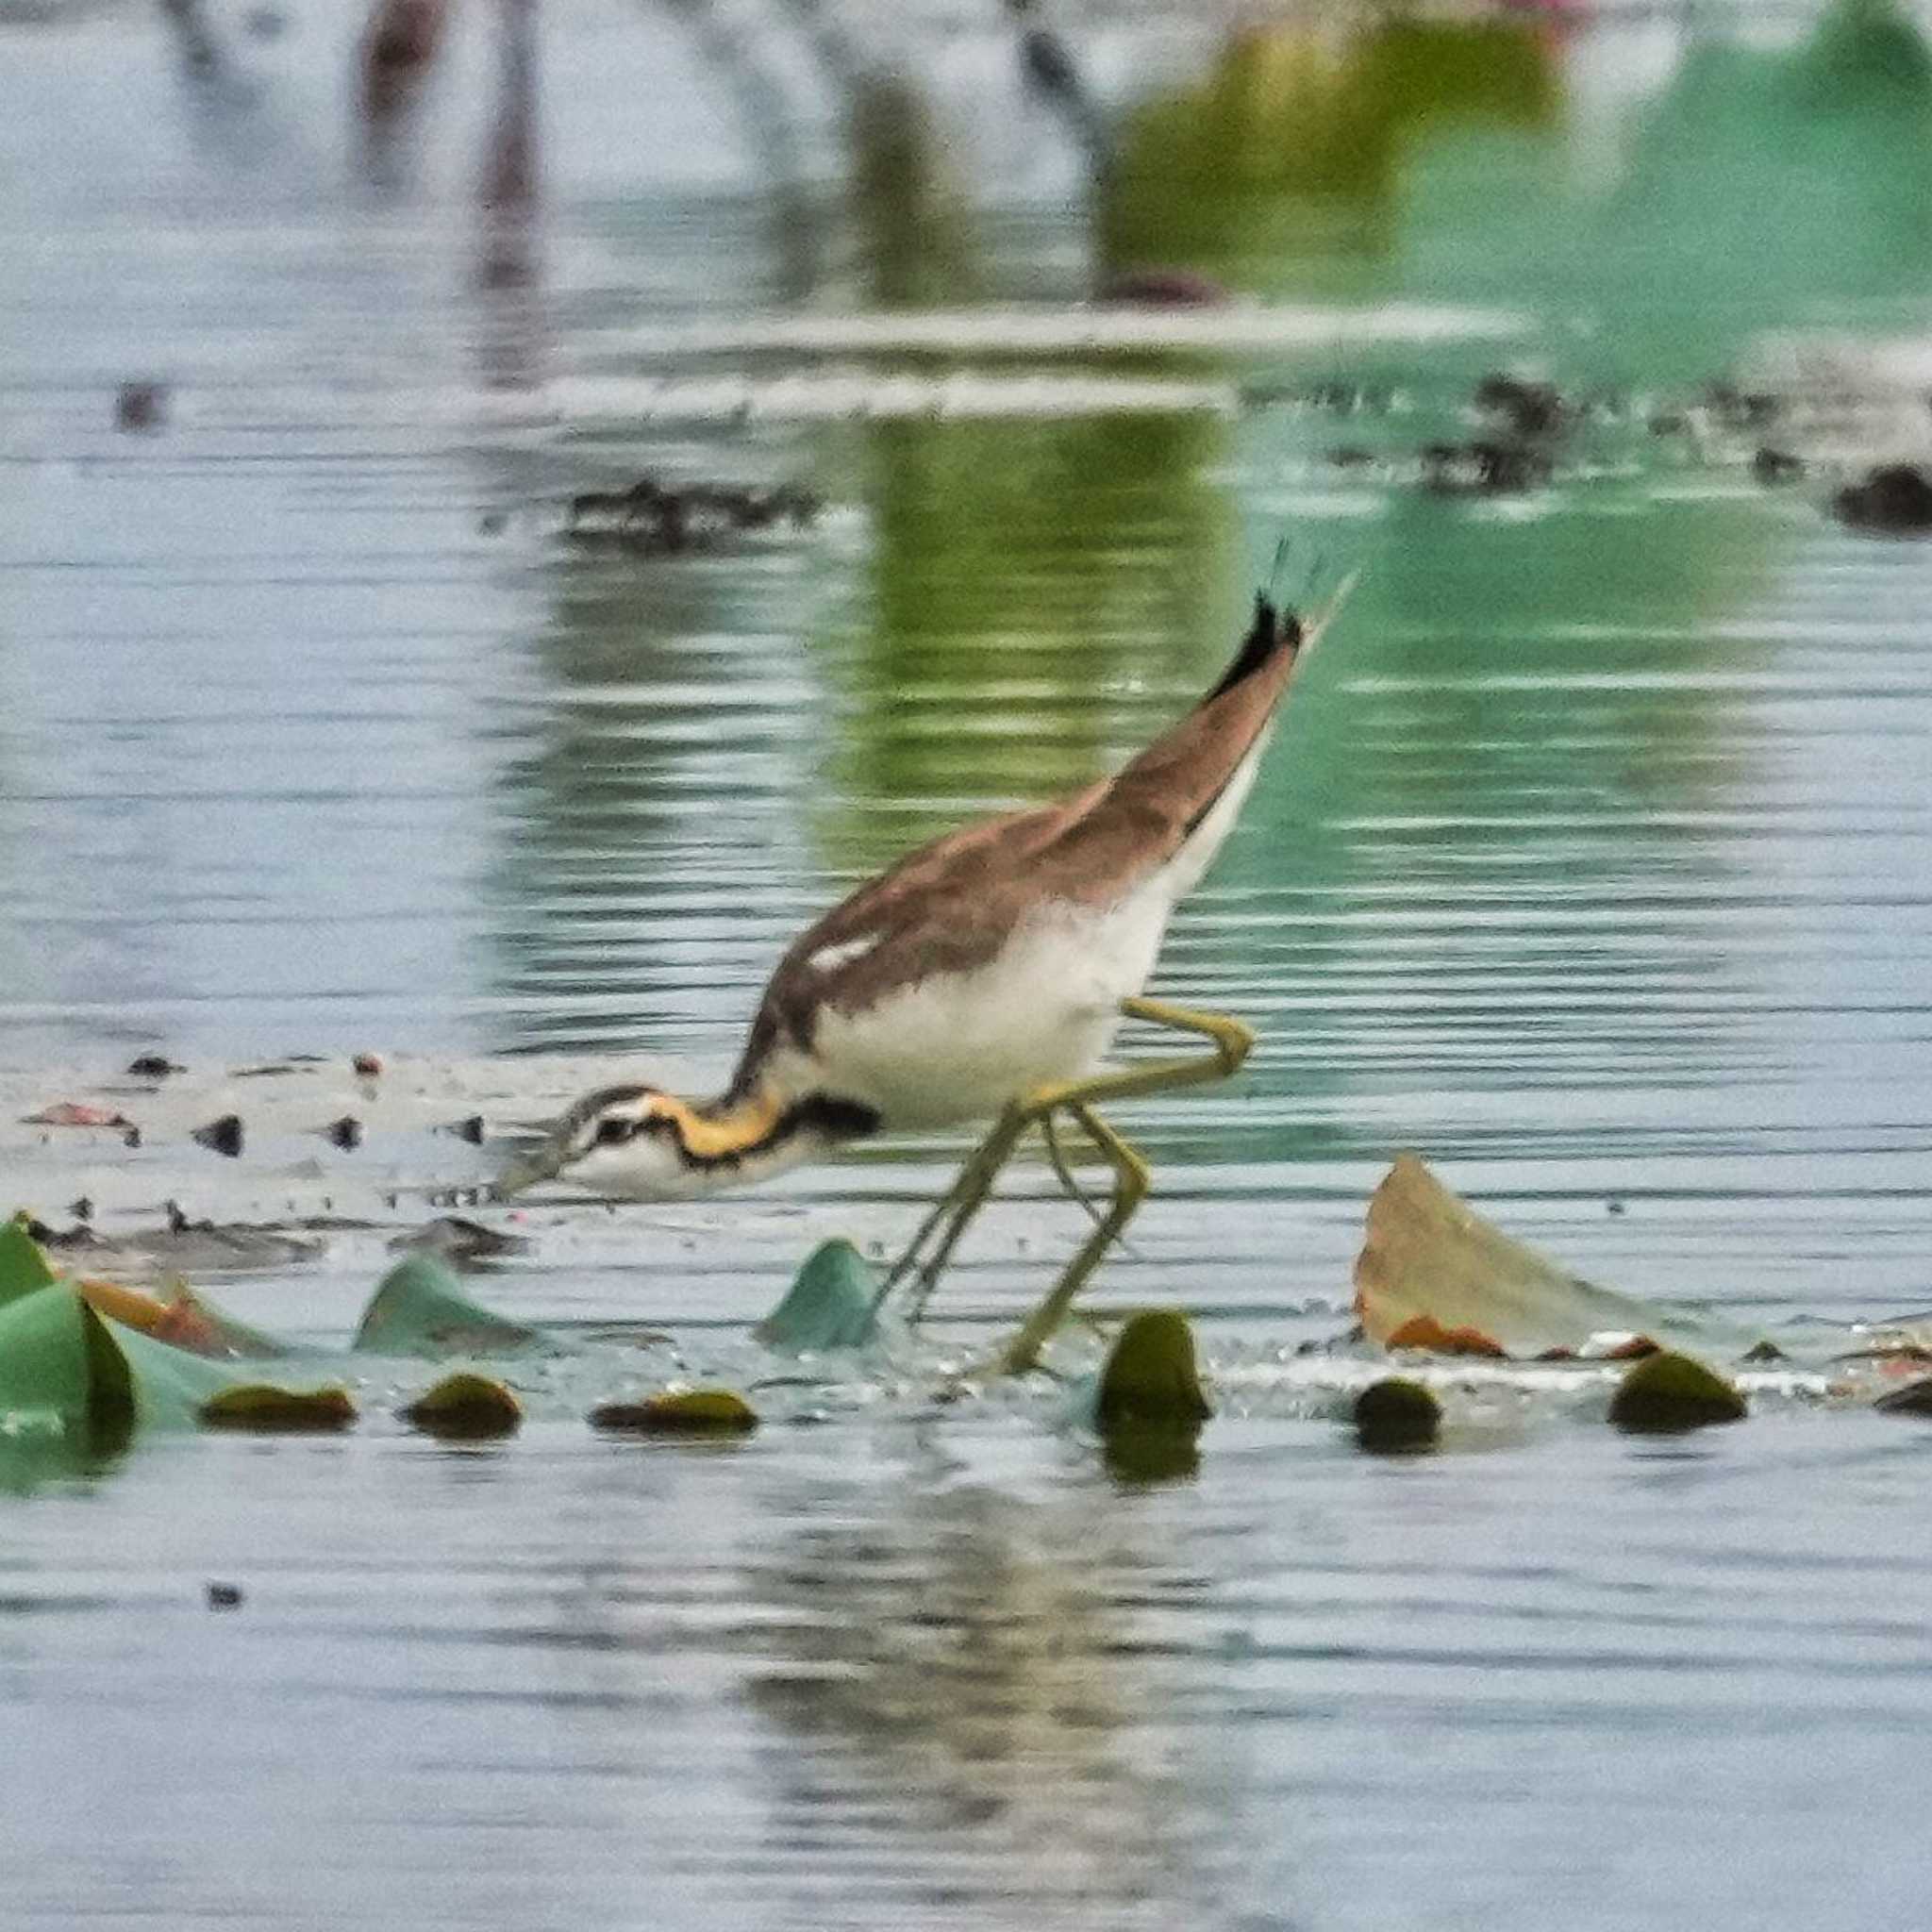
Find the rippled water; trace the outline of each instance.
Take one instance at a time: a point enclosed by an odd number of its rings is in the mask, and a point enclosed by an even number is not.
[[[1392,1150],[1416,1146],[1503,1224],[1621,1289],[1722,1304],[1757,1326],[1884,1314],[1930,1302],[1932,551],[1844,531],[1822,508],[1840,472],[1924,444],[1922,326],[1932,265],[1893,102],[1827,127],[1826,163],[1793,135],[1794,58],[1639,25],[1530,45],[1530,95],[1407,155],[1391,186],[1330,204],[1207,195],[1184,222],[1144,166],[1095,214],[1064,125],[1015,91],[1013,45],[991,13],[911,28],[919,85],[866,65],[814,9],[660,11],[580,0],[543,20],[541,117],[525,124],[501,15],[462,15],[416,113],[374,145],[350,112],[350,26],[299,8],[272,38],[221,13],[212,68],[142,9],[0,30],[0,1054],[18,1085],[94,1082],[146,1047],[203,1068],[284,1051],[383,1048],[514,1115],[568,1091],[556,1055],[633,1054],[722,1071],[770,963],[806,916],[925,832],[1078,782],[1132,748],[1216,675],[1284,530],[1291,583],[1359,564],[1365,583],[1297,697],[1238,838],[1171,935],[1158,989],[1251,1019],[1262,1041],[1240,1083],[1134,1112],[1161,1181],[1102,1298],[1182,1301],[1224,1366],[1341,1326],[1363,1201]],[[1364,1458],[1334,1420],[1234,1392],[1188,1482],[1136,1489],[1036,1403],[930,1407],[877,1391],[717,1450],[608,1443],[548,1419],[500,1449],[441,1449],[379,1426],[328,1444],[171,1441],[6,1504],[0,1606],[8,1923],[305,1925],[966,1924],[1517,1927],[1917,1924],[1918,1767],[1932,1667],[1912,1424],[1788,1407],[1711,1437],[1658,1443],[1549,1418],[1421,1460]],[[531,1320],[652,1323],[727,1351],[818,1236],[903,1237],[950,1149],[896,1147],[704,1209],[542,1212],[487,1298]],[[16,1127],[8,1153],[47,1215],[85,1185],[133,1221],[179,1188],[195,1212],[279,1212],[423,1174],[421,1158],[275,1147],[253,1162],[42,1143]],[[1513,361],[1614,402],[1573,432],[1551,489],[1470,503],[1415,488],[1417,446],[1466,436],[1474,379]],[[565,535],[567,499],[641,473],[819,491],[819,522],[670,558]],[[941,1333],[973,1340],[1021,1310],[1078,1225],[1028,1174],[940,1297]],[[220,1285],[245,1318],[319,1339],[346,1331],[408,1201],[316,1262]],[[1777,429],[1824,466],[1785,491],[1751,480],[1752,430],[1651,436],[1644,418],[1729,373],[1805,391],[1810,414]],[[1159,247],[1268,305],[1133,314],[1136,345],[1097,351],[1091,288]],[[1091,38],[1104,74],[1198,73],[1206,40],[1117,18]],[[136,377],[171,385],[159,430],[117,432],[115,391]]]

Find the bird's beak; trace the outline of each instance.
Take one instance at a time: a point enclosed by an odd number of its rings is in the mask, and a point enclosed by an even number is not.
[[[513,1158],[490,1186],[491,1199],[502,1201],[556,1176],[563,1166],[563,1144],[559,1137],[550,1136]]]

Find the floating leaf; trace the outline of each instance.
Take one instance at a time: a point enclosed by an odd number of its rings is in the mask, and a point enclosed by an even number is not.
[[[135,1406],[129,1367],[99,1317],[70,1283],[58,1281],[17,1297],[0,1307],[0,1416],[11,1424],[93,1435],[123,1433],[133,1424]]]
[[[1441,1418],[1441,1403],[1432,1391],[1421,1383],[1403,1377],[1385,1377],[1363,1390],[1354,1404],[1353,1419],[1359,1443],[1364,1449],[1385,1453],[1410,1452],[1433,1445],[1439,1434]]]
[[[1622,1380],[1611,1402],[1609,1419],[1620,1427],[1638,1432],[1678,1431],[1742,1419],[1747,1413],[1746,1400],[1739,1390],[1693,1357],[1669,1351],[1658,1351],[1636,1362]]]
[[[475,1441],[494,1439],[513,1434],[521,1424],[523,1410],[516,1397],[502,1382],[469,1373],[457,1373],[445,1377],[401,1410],[402,1418],[422,1432],[449,1441]]]
[[[265,1433],[339,1432],[352,1426],[358,1415],[347,1391],[339,1386],[325,1386],[305,1391],[263,1384],[244,1384],[226,1389],[202,1404],[198,1413],[201,1424],[211,1428]]]
[[[756,1430],[759,1420],[745,1399],[732,1391],[718,1389],[659,1394],[635,1402],[605,1404],[591,1412],[591,1425],[604,1431],[652,1434],[739,1435]]]
[[[860,1347],[873,1340],[878,1277],[851,1241],[837,1237],[821,1244],[804,1263],[779,1305],[754,1331],[757,1341],[772,1350],[795,1355]]]
[[[351,1346],[358,1352],[436,1358],[451,1356],[497,1357],[530,1353],[553,1345],[539,1330],[496,1315],[464,1296],[451,1269],[431,1254],[416,1254],[397,1264],[383,1279],[363,1316]]]
[[[1355,1273],[1356,1307],[1369,1336],[1386,1346],[1443,1346],[1450,1352],[1533,1357],[1556,1350],[1582,1351],[1604,1334],[1707,1341],[1710,1335],[1652,1305],[1590,1284],[1496,1229],[1439,1181],[1418,1157],[1405,1153],[1397,1158],[1371,1201]]]

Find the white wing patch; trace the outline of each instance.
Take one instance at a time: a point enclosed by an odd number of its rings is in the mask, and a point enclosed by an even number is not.
[[[808,957],[804,963],[812,972],[827,974],[875,948],[886,936],[880,932],[874,932],[823,947]]]

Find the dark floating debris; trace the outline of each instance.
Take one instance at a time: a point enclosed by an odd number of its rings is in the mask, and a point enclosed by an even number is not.
[[[1834,510],[1840,521],[1855,527],[1913,535],[1932,530],[1932,483],[1915,465],[1901,463],[1876,466],[1859,482],[1841,489],[1833,500]]]
[[[83,1194],[68,1205],[67,1210],[76,1221],[84,1223],[92,1221],[94,1205],[91,1197]]]
[[[158,1054],[145,1054],[138,1057],[127,1065],[126,1072],[130,1076],[145,1079],[159,1079],[186,1071],[184,1066]]]
[[[517,1432],[523,1418],[522,1406],[504,1383],[469,1372],[458,1372],[443,1378],[400,1411],[402,1419],[420,1431],[444,1441],[494,1441]]]
[[[36,1217],[29,1216],[21,1224],[29,1238],[43,1248],[63,1249],[87,1248],[102,1245],[102,1238],[90,1226],[86,1224],[87,1217],[79,1217],[74,1225],[64,1230],[57,1230]]]
[[[1752,475],[1757,481],[1767,486],[1775,486],[1801,479],[1807,471],[1802,458],[1791,453],[1768,445],[1762,445],[1756,451],[1752,459]]]
[[[244,1137],[243,1122],[238,1114],[230,1113],[192,1131],[193,1141],[227,1158],[238,1158],[242,1151]]]
[[[729,1390],[701,1390],[653,1396],[641,1401],[605,1404],[590,1412],[591,1426],[604,1432],[655,1435],[744,1435],[756,1430],[759,1423],[756,1413],[741,1395]]]
[[[578,540],[611,539],[650,553],[674,554],[708,547],[722,538],[788,524],[794,529],[809,526],[822,508],[822,501],[813,491],[790,484],[760,489],[697,483],[678,488],[644,475],[624,491],[583,491],[571,498],[564,533]]]
[[[1441,495],[1497,495],[1522,493],[1548,483],[1553,473],[1549,455],[1525,443],[1480,440],[1462,444],[1439,442],[1424,445],[1419,453],[1423,488]]]
[[[1782,412],[1781,400],[1774,394],[1764,391],[1744,391],[1724,380],[1716,380],[1707,386],[1703,399],[1713,419],[1723,427],[1733,430],[1762,427],[1777,420]]]
[[[210,1610],[225,1610],[241,1607],[244,1601],[244,1592],[241,1585],[220,1581],[210,1581],[206,1586],[206,1602]]]
[[[165,384],[152,380],[130,380],[121,383],[116,395],[114,420],[116,428],[126,433],[153,433],[165,425],[170,393]]]
[[[1740,1390],[1692,1357],[1660,1349],[1637,1361],[1621,1381],[1610,1405],[1609,1419],[1617,1426],[1630,1432],[1676,1432],[1743,1419],[1749,1408]]]
[[[1485,375],[1476,386],[1474,398],[1476,408],[1486,414],[1503,418],[1519,437],[1537,438],[1554,436],[1567,427],[1574,412],[1555,384],[1527,380],[1496,371]]]
[[[1873,1404],[1874,1409],[1883,1413],[1932,1418],[1932,1374],[1916,1378],[1878,1397]]]
[[[428,1253],[455,1262],[496,1257],[521,1252],[529,1245],[525,1238],[503,1233],[459,1216],[444,1216],[390,1241],[390,1250]]]
[[[341,1149],[352,1151],[361,1146],[364,1135],[363,1124],[353,1115],[344,1115],[330,1123],[325,1131],[331,1143]]]
[[[1374,1453],[1410,1453],[1435,1445],[1440,1431],[1441,1409],[1439,1400],[1426,1386],[1406,1377],[1385,1377],[1363,1390],[1355,1402],[1352,1418],[1360,1447]]]
[[[486,1138],[486,1125],[484,1116],[478,1113],[453,1124],[447,1130],[458,1138],[473,1145],[481,1145]]]

